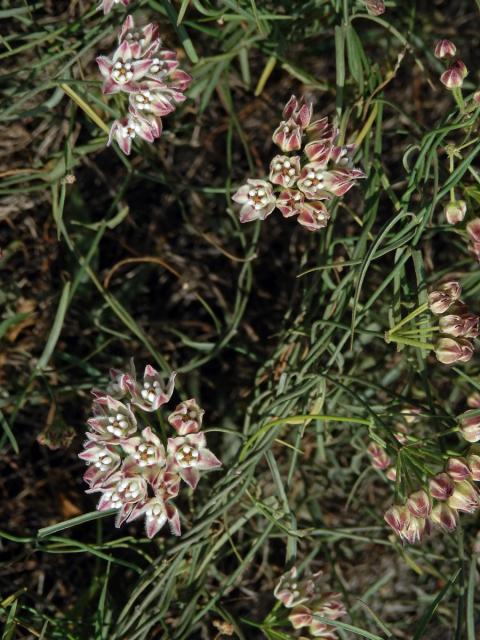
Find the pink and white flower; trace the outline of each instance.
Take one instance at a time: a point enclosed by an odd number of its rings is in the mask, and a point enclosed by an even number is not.
[[[101,0],[99,7],[99,9],[102,9],[105,15],[109,13],[115,5],[119,5],[120,4],[126,7],[130,4],[131,0]]]
[[[95,416],[86,421],[95,433],[87,433],[87,437],[94,441],[104,441],[112,444],[121,442],[132,435],[137,431],[137,422],[129,404],[126,405],[119,401],[109,396],[105,396],[97,399],[94,405]]]
[[[284,189],[279,195],[276,202],[277,207],[285,218],[291,217],[300,213],[303,207],[305,200],[303,193],[296,189]]]
[[[147,496],[147,482],[142,476],[129,477],[125,477],[121,471],[117,471],[108,478],[105,482],[86,491],[86,493],[101,492],[102,494],[96,509],[101,511],[112,509],[119,509],[114,526],[119,527],[126,521],[135,505],[144,501]]]
[[[189,486],[195,489],[198,483],[200,476],[200,471],[208,471],[220,467],[221,463],[211,451],[207,447],[206,438],[203,433],[193,433],[182,437],[169,438],[167,446],[168,462],[171,466]]]
[[[325,183],[325,178],[327,174],[322,163],[313,162],[305,165],[302,170],[299,178],[297,182],[298,187],[308,199],[316,200],[329,199],[331,198],[331,194],[326,190]]]
[[[111,127],[107,145],[110,146],[114,137],[121,150],[127,155],[130,155],[133,140],[138,137],[148,142],[152,142],[161,135],[162,127],[161,119],[148,119],[134,113],[130,112],[128,116],[119,120],[115,120]]]
[[[143,58],[149,58],[159,49],[161,42],[159,36],[159,26],[155,23],[150,23],[143,27],[139,28],[135,28],[134,19],[132,15],[128,15],[122,26],[119,36],[119,44],[125,41],[129,44],[132,57],[136,59]]]
[[[306,202],[300,207],[299,214],[297,219],[299,223],[310,231],[316,231],[327,226],[328,221],[330,217],[330,214],[323,202],[318,201],[316,202]]]
[[[177,405],[174,412],[169,415],[168,421],[175,429],[180,436],[196,433],[200,430],[202,423],[204,412],[199,406],[195,399],[189,399]]]
[[[83,477],[84,481],[92,488],[102,483],[113,473],[119,468],[121,460],[120,456],[115,447],[106,443],[98,443],[88,439],[84,446],[84,450],[77,456],[85,461],[89,467]]]
[[[112,59],[102,56],[97,57],[97,62],[100,71],[104,79],[102,90],[104,94],[111,94],[122,91],[127,92],[133,92],[139,90],[139,81],[144,78],[151,65],[151,59],[147,58],[139,60],[134,59],[130,45],[125,39],[119,46],[114,53]]]
[[[258,219],[263,220],[273,212],[277,200],[273,194],[271,185],[264,180],[260,180],[248,179],[246,184],[239,188],[232,198],[236,203],[243,205],[240,211],[240,222],[247,222]]]
[[[138,384],[134,389],[132,395],[132,403],[145,411],[151,412],[156,410],[169,401],[173,393],[176,374],[176,372],[172,372],[165,387],[163,378],[151,365],[147,365],[144,372],[143,385],[140,389]]]
[[[174,111],[176,107],[172,103],[172,91],[165,85],[162,86],[160,83],[149,83],[151,84],[140,87],[138,91],[129,95],[129,99],[130,105],[133,111],[137,116],[146,115],[157,117],[166,116]]]
[[[284,187],[292,187],[295,183],[300,173],[300,156],[289,156],[277,155],[272,160],[270,166],[270,173],[269,178],[272,183],[280,185]]]
[[[150,427],[145,427],[141,433],[141,437],[135,437],[124,440],[121,444],[122,449],[128,454],[123,466],[124,475],[132,475],[132,473],[142,473],[142,471],[147,471],[151,473],[158,474],[159,470],[166,465],[166,456],[165,449],[158,436],[154,433]]]

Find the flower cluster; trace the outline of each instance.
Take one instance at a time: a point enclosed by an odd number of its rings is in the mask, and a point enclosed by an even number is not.
[[[172,533],[177,536],[181,534],[179,513],[172,501],[179,493],[182,480],[193,489],[198,485],[201,472],[220,467],[221,463],[207,447],[205,434],[201,430],[204,412],[193,399],[181,402],[168,417],[168,422],[176,432],[175,437],[159,437],[149,425],[140,430],[136,413],[142,412],[140,424],[146,424],[150,415],[170,400],[174,389],[175,372],[171,375],[166,385],[157,371],[150,365],[146,365],[142,385],[137,381],[134,367],[132,362],[128,372],[111,371],[111,381],[105,392],[94,389],[93,416],[87,421],[91,430],[86,433],[87,439],[79,456],[89,465],[83,479],[89,486],[87,493],[101,492],[97,510],[117,509],[116,527],[145,515],[146,534],[150,539],[168,522]]]
[[[124,117],[114,121],[111,127],[108,144],[115,138],[122,151],[128,155],[131,150],[132,142],[137,136],[151,143],[162,134],[162,117],[172,113],[185,99],[184,92],[188,87],[192,79],[187,73],[179,68],[179,63],[175,52],[163,47],[158,32],[158,25],[151,23],[139,29],[135,29],[134,18],[130,15],[126,18],[119,35],[119,43],[111,58],[101,56],[96,59],[103,78],[103,93],[108,95],[120,92],[127,93],[129,102],[128,114]]]
[[[479,335],[479,317],[469,312],[467,306],[460,300],[461,286],[457,281],[447,281],[428,294],[428,306],[431,312],[438,317],[438,328],[440,335],[435,345],[434,349],[437,359],[444,364],[452,364],[456,362],[466,362],[470,360],[474,352],[474,346],[471,340]]]
[[[112,9],[115,5],[122,4],[125,8],[129,5],[131,0],[101,0],[99,8],[103,10],[104,14],[108,14]]]
[[[480,480],[480,456],[471,452],[466,458],[449,458],[444,470],[429,480],[428,489],[421,489],[409,495],[405,503],[393,505],[385,513],[384,518],[387,523],[399,537],[411,544],[419,543],[423,538],[431,532],[432,524],[447,532],[451,532],[456,528],[460,512],[472,514],[480,508],[480,495],[472,482]]]
[[[464,63],[461,59],[457,58],[453,60],[456,54],[456,47],[454,43],[448,40],[444,39],[438,41],[435,46],[434,55],[439,59],[445,60],[449,65],[445,71],[441,74],[440,81],[449,89],[461,88],[464,78],[468,75],[468,71]]]
[[[338,145],[339,130],[330,124],[327,117],[312,122],[312,104],[292,96],[283,110],[283,119],[271,137],[282,153],[275,155],[270,164],[269,180],[257,179],[248,179],[246,184],[239,188],[231,198],[240,205],[240,222],[266,219],[277,208],[285,218],[296,216],[299,223],[312,232],[327,226],[330,215],[326,204],[336,196],[341,197],[352,187],[357,179],[366,177],[363,171],[352,167],[353,145]],[[303,147],[305,137],[311,140]],[[303,156],[297,155],[303,149]]]
[[[329,592],[322,594],[318,580],[322,572],[317,573],[308,578],[298,579],[298,570],[294,566],[290,571],[282,576],[276,586],[274,592],[275,597],[286,607],[293,610],[289,616],[289,621],[296,630],[307,627],[312,636],[333,640],[337,638],[334,628],[316,617],[327,618],[331,620],[336,620],[346,614],[346,610],[339,593]]]

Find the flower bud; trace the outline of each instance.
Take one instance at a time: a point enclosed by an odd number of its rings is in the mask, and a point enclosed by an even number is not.
[[[435,57],[441,59],[447,57],[451,57],[455,56],[456,52],[456,47],[454,43],[447,39],[443,39],[436,42],[434,53]]]
[[[453,458],[453,457],[448,460],[446,467],[446,471],[451,478],[456,482],[460,482],[471,478],[471,472],[467,462],[464,458]]]
[[[427,493],[423,490],[419,490],[419,491],[412,493],[407,500],[407,506],[411,514],[419,518],[427,518],[431,511],[432,507],[431,501]]]
[[[467,209],[466,202],[462,200],[452,201],[445,206],[444,211],[445,216],[448,223],[453,225],[463,221]]]
[[[386,476],[390,481],[395,482],[397,477],[396,467],[390,467],[386,472]]]
[[[480,408],[480,393],[476,391],[475,390],[467,399],[467,405],[472,408]]]
[[[461,434],[467,442],[476,442],[480,441],[480,413],[476,408],[465,412],[457,417]]]
[[[433,508],[431,514],[431,520],[445,531],[450,532],[454,531],[457,525],[458,518],[456,510],[453,509],[444,503],[437,503]]]
[[[299,605],[294,608],[288,618],[294,629],[299,629],[308,626],[312,623],[313,619],[313,615],[311,610],[307,607],[303,605]]]
[[[439,319],[439,327],[441,332],[456,337],[464,337],[473,338],[478,336],[479,330],[479,317],[471,313],[467,313],[460,315],[450,314],[443,316]]]
[[[430,311],[436,315],[440,315],[447,311],[450,306],[460,298],[462,289],[460,283],[456,281],[449,281],[442,284],[428,295],[428,303]]]
[[[472,514],[479,508],[479,498],[478,493],[474,486],[469,481],[465,480],[464,481],[456,483],[454,491],[452,495],[448,500],[448,505],[453,509]]]
[[[467,460],[471,473],[471,479],[475,481],[480,481],[480,455],[475,454],[471,453],[467,456]]]
[[[394,531],[398,536],[406,526],[412,516],[406,506],[402,505],[393,505],[384,513],[384,518],[387,523]]]
[[[368,11],[371,15],[377,16],[382,15],[385,11],[385,4],[383,0],[364,0],[364,3]]]
[[[445,501],[453,494],[455,486],[453,479],[446,473],[442,472],[443,473],[438,474],[433,478],[429,482],[429,487],[431,496],[439,500]]]
[[[384,449],[376,443],[372,441],[368,444],[367,450],[370,457],[372,466],[380,470],[384,470],[388,468],[391,464],[391,459],[386,453]]]
[[[476,91],[473,95],[473,101],[476,103],[477,107],[480,103],[480,91]]]
[[[469,236],[473,243],[480,243],[480,218],[475,218],[467,224],[466,229]]]
[[[451,67],[450,67],[441,75],[440,80],[448,89],[452,89],[461,87],[463,83],[464,78],[468,75],[468,71],[464,63],[460,60],[456,60]]]
[[[456,362],[467,362],[472,358],[474,351],[472,343],[462,338],[452,339],[454,338],[440,338],[435,345],[434,351],[438,361],[444,364],[452,364]]]
[[[401,531],[400,536],[410,544],[418,544],[425,536],[429,534],[431,530],[430,521],[424,518],[419,518],[412,515],[403,530]]]

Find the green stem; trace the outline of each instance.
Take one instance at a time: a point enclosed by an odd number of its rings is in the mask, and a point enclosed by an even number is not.
[[[452,91],[453,95],[458,106],[460,111],[460,113],[462,116],[465,112],[465,105],[462,91],[460,87],[455,87]]]
[[[387,334],[391,336],[394,333],[401,327],[428,309],[428,303],[424,303],[417,308],[409,314],[387,332]]]
[[[392,336],[387,336],[388,332],[386,333],[385,340],[387,343],[394,342],[427,350],[434,350],[434,343],[427,343],[417,340],[401,336],[391,337]]]

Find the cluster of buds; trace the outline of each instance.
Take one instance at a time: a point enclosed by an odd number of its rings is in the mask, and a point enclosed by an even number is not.
[[[112,9],[114,6],[120,4],[126,7],[129,5],[131,0],[101,0],[99,7],[99,9],[103,10],[104,14],[108,14]]]
[[[117,509],[116,527],[145,515],[146,534],[150,539],[168,522],[171,531],[175,536],[181,533],[179,512],[173,502],[179,493],[182,480],[194,490],[199,482],[200,472],[218,468],[222,464],[207,447],[206,438],[201,429],[204,412],[193,399],[181,402],[168,417],[168,422],[175,431],[175,437],[158,436],[150,425],[140,430],[135,412],[141,412],[141,424],[148,424],[150,415],[170,400],[174,389],[175,373],[172,373],[166,385],[157,371],[149,364],[145,369],[142,385],[137,381],[134,367],[132,362],[128,372],[111,371],[111,382],[105,392],[94,389],[93,416],[87,421],[91,430],[86,433],[87,439],[79,456],[89,465],[83,479],[89,486],[87,493],[100,492],[101,496],[97,506],[98,510]]]
[[[163,47],[158,34],[158,25],[152,23],[136,30],[133,17],[128,15],[121,29],[118,46],[111,58],[101,56],[97,58],[97,63],[104,80],[102,90],[107,95],[122,92],[127,93],[129,102],[128,115],[115,121],[111,127],[108,144],[115,138],[122,151],[128,155],[131,150],[132,142],[137,136],[151,143],[162,134],[162,117],[172,113],[185,99],[184,91],[188,88],[192,78],[180,68],[176,53]]]
[[[470,251],[474,256],[477,261],[480,262],[480,218],[475,218],[467,224],[466,228],[469,238],[469,247]]]
[[[455,418],[458,424],[459,432],[466,441],[472,443],[480,442],[480,393],[476,392],[468,396],[467,405],[471,408]]]
[[[385,13],[385,4],[383,0],[364,0],[364,4],[370,14],[375,16],[379,16]]]
[[[436,58],[443,60],[449,65],[445,71],[441,74],[440,81],[449,89],[461,88],[464,78],[468,75],[468,71],[463,61],[459,58],[455,59],[456,51],[456,47],[454,43],[448,40],[444,39],[438,41],[435,46],[434,54]]]
[[[474,346],[471,340],[479,335],[479,317],[469,312],[467,306],[460,300],[461,286],[458,281],[447,281],[428,294],[428,306],[431,312],[438,317],[440,336],[435,344],[434,349],[437,359],[444,364],[452,364],[456,362],[466,362],[470,360],[474,352]]]
[[[273,134],[272,139],[282,152],[273,158],[270,165],[269,179],[248,179],[246,184],[239,188],[232,198],[237,203],[241,205],[240,214],[240,222],[266,219],[277,208],[285,218],[296,217],[299,223],[312,232],[327,226],[330,215],[327,205],[334,197],[342,197],[354,184],[357,179],[366,177],[363,171],[352,167],[353,145],[338,145],[339,130],[328,122],[327,117],[311,122],[312,114],[312,104],[292,96],[283,110],[283,119]],[[307,135],[310,140],[303,148],[304,140]],[[303,156],[297,154],[303,149]]]
[[[384,516],[386,522],[400,538],[411,544],[419,543],[431,530],[432,524],[447,532],[453,532],[458,524],[459,512],[474,514],[480,508],[480,496],[472,481],[480,481],[480,456],[471,452],[466,458],[450,458],[446,465],[445,470],[430,479],[427,490],[421,489],[411,494],[403,505],[394,505],[388,509]]]
[[[346,610],[341,598],[341,594],[332,592],[322,593],[319,582],[322,572],[317,573],[308,578],[299,579],[297,569],[294,567],[281,577],[274,590],[274,596],[286,607],[292,610],[288,618],[294,629],[300,629],[308,627],[309,633],[313,636],[333,640],[337,638],[334,627],[323,621],[319,617],[326,618],[334,621],[346,614]]]

